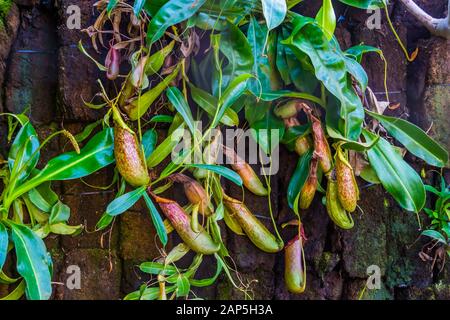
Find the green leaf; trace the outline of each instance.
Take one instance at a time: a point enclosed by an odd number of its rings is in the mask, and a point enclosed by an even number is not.
[[[392,136],[404,145],[406,149],[416,156],[426,161],[428,164],[439,167],[445,167],[449,160],[449,154],[443,147],[430,137],[419,127],[405,120],[398,118],[381,115],[373,112],[367,111],[370,116],[379,121],[388,132]]]
[[[145,273],[157,275],[161,274],[166,276],[171,275],[178,273],[178,269],[174,266],[170,265],[165,265],[160,263],[154,262],[145,262],[139,265],[139,267],[141,271]]]
[[[16,288],[10,293],[6,296],[0,299],[1,300],[18,300],[25,294],[26,284],[24,280],[22,280]]]
[[[96,61],[85,49],[83,45],[81,39],[78,43],[78,49],[86,56],[92,61],[94,62],[100,71],[107,71],[107,68],[103,65]],[[96,108],[100,108],[106,105],[107,104],[103,104],[99,107],[95,105],[88,103],[84,103],[87,104],[90,108],[91,106],[95,109]]]
[[[252,135],[262,149],[267,155],[271,154],[273,150],[277,147],[280,140],[282,139],[285,132],[285,126],[283,120],[277,117],[273,114],[272,110],[268,110],[265,115],[263,119],[251,125],[251,131]],[[278,136],[273,136],[274,132],[278,132]],[[273,141],[272,138],[277,138]],[[253,106],[256,108],[258,106]]]
[[[62,222],[66,222],[69,220],[70,216],[70,208],[66,205],[61,202],[62,201],[57,201],[57,203],[53,206],[49,219],[49,224],[53,224]]]
[[[4,263],[6,260],[8,249],[8,233],[5,226],[0,222],[0,270],[2,270]]]
[[[133,7],[133,11],[136,17],[140,17],[139,16],[147,0],[135,0],[134,3]]]
[[[392,145],[381,137],[378,142],[371,149],[367,151],[368,158],[371,165],[375,171],[383,186],[405,210],[418,212],[423,208],[426,198],[425,189],[420,177],[414,169],[409,165],[403,159],[395,150]],[[362,131],[367,142],[374,141],[378,136],[366,130]]]
[[[371,9],[380,8],[384,7],[384,1],[387,1],[385,0],[338,0],[350,6],[356,7],[362,9]]]
[[[317,97],[310,94],[305,93],[295,92],[287,90],[277,90],[279,91],[267,92],[263,93],[257,97],[264,101],[268,101],[268,102],[283,98],[287,98],[302,99],[310,101],[318,104],[321,105],[323,104],[320,98]]]
[[[263,13],[269,30],[273,29],[280,25],[285,19],[287,13],[287,9],[286,0],[262,0]]]
[[[154,151],[147,160],[147,167],[151,168],[155,167],[163,161],[166,157],[170,155],[172,151],[177,145],[183,136],[185,131],[183,130],[184,124],[178,129],[176,130],[163,141]]]
[[[279,48],[284,51],[289,77],[291,81],[299,92],[309,93],[310,94],[314,93],[319,83],[319,82],[315,75],[315,71],[311,61],[307,54],[297,50],[295,53],[289,46],[285,45],[283,39],[288,39],[292,31],[287,28],[284,24],[281,29],[280,38],[278,45]]]
[[[260,100],[253,96],[248,96],[246,97],[245,106],[245,118],[251,127],[254,123],[255,123],[263,119],[266,115],[271,106],[271,102]]]
[[[213,129],[217,126],[219,122],[222,118],[226,110],[234,104],[241,96],[247,88],[247,80],[253,76],[250,74],[242,74],[232,80],[227,88],[219,100],[219,109],[217,113],[217,117],[214,120],[211,126]]]
[[[182,117],[193,135],[195,134],[196,130],[195,122],[192,115],[191,110],[185,98],[178,88],[174,87],[169,87],[166,91],[166,95],[171,103]]]
[[[155,148],[157,141],[157,134],[156,130],[152,129],[146,131],[143,136],[142,139],[142,143],[144,151],[145,158],[148,159],[153,152]]]
[[[266,42],[268,31],[266,27],[260,25],[256,19],[252,17],[249,24],[247,34],[247,38],[253,54],[254,60],[252,71],[252,73],[256,77],[249,82],[249,88],[256,96],[261,92],[271,91],[271,77],[270,79],[271,70],[267,53],[263,51],[266,49]]]
[[[341,146],[345,149],[356,150],[354,151],[362,152],[371,149],[378,141],[379,136],[374,140],[373,141],[364,143],[364,142],[353,141],[344,137],[339,131],[332,127],[327,125],[327,131],[330,137],[344,142]]]
[[[309,168],[312,157],[312,151],[308,151],[307,153],[302,156],[299,160],[295,171],[294,172],[288,185],[287,198],[290,208],[297,212],[296,204],[296,200],[306,181],[308,177],[309,173]]]
[[[347,55],[349,55],[353,57],[360,63],[361,63],[362,58],[365,53],[374,52],[380,55],[381,56],[382,55],[382,51],[378,48],[372,46],[362,45],[358,45],[350,48],[345,51]]]
[[[112,10],[116,7],[119,2],[119,0],[109,0],[107,7],[107,13],[110,14]]]
[[[12,284],[16,282],[21,278],[12,278],[7,275],[1,270],[0,271],[0,284],[8,284],[6,285]]]
[[[137,99],[132,102],[129,109],[127,111],[128,115],[130,116],[131,120],[137,120],[145,114],[152,104],[155,101],[177,76],[179,72],[180,66],[178,65],[175,70],[154,87],[149,90],[143,94]]]
[[[316,17],[316,19],[319,25],[325,33],[329,41],[332,38],[336,27],[336,16],[334,10],[333,5],[331,0],[323,0],[323,4]]]
[[[106,213],[104,213],[97,223],[96,226],[96,231],[100,231],[105,229],[106,228],[111,224],[114,219],[114,217]]]
[[[26,226],[8,222],[11,228],[12,240],[14,242],[17,258],[17,271],[26,280],[26,290],[27,298],[31,300],[46,300],[50,298],[52,292],[51,281],[51,274],[50,270],[51,266],[51,259],[46,250],[44,242],[31,230]]]
[[[161,217],[150,197],[149,197],[147,193],[144,193],[144,199],[146,204],[149,209],[153,224],[154,225],[157,232],[159,238],[164,247],[165,246],[167,245],[168,239],[167,231],[165,227],[164,222]]]
[[[228,22],[226,30],[217,35],[212,36],[212,41],[219,41],[219,50],[224,54],[228,61],[227,65],[223,70],[223,88],[229,87],[231,82],[237,77],[243,74],[251,74],[254,63],[254,59],[251,47],[247,38],[239,28],[230,22]],[[217,97],[218,88],[214,88],[213,92]],[[206,67],[211,68],[211,64]],[[208,72],[212,72],[209,69]]]
[[[63,154],[51,159],[41,172],[17,188],[9,201],[14,199],[47,181],[56,180],[64,180],[75,179],[87,176],[100,169],[114,162],[114,150],[113,128],[107,128],[95,135],[78,154],[74,151]]]
[[[18,174],[15,178],[17,182],[22,181],[27,178],[38,162],[40,154],[38,150],[40,145],[35,129],[30,122],[28,122],[21,127],[10,149],[8,157],[8,162],[11,173],[11,178]]]
[[[218,261],[215,275],[213,277],[205,279],[190,279],[190,282],[191,286],[200,287],[205,287],[210,286],[214,284],[221,273],[222,271],[222,266]]]
[[[243,183],[243,182],[241,178],[237,173],[230,169],[229,168],[217,165],[201,164],[190,164],[186,166],[207,170],[211,171],[231,181],[237,185],[242,187]]]
[[[89,137],[95,128],[101,124],[103,120],[99,120],[95,122],[88,125],[84,127],[83,131],[75,135],[75,140],[79,143],[83,142],[83,141]]]
[[[181,274],[180,274],[177,279],[177,284],[176,282],[177,287],[176,294],[177,297],[185,297],[189,295],[190,289],[190,283],[188,278]]]
[[[160,8],[156,14],[151,20],[147,30],[147,36],[148,44],[150,45],[154,43],[160,39],[168,28],[183,21],[188,19],[195,14],[206,1],[207,0],[170,0]]]
[[[70,226],[65,223],[57,223],[50,225],[50,232],[61,235],[70,235],[74,236],[80,234],[83,230],[83,225],[71,226]]]
[[[28,192],[29,199],[38,209],[46,213],[50,213],[50,212],[59,199],[57,194],[51,189],[51,182],[46,182],[33,189]]]
[[[116,216],[121,214],[131,208],[142,196],[146,191],[147,186],[142,186],[115,199],[108,205],[106,209],[106,213],[111,216]]]
[[[148,77],[149,76],[156,74],[162,67],[166,58],[173,50],[175,43],[175,41],[171,41],[169,44],[149,57],[145,67],[145,73]]]
[[[422,236],[427,236],[433,239],[438,241],[439,242],[444,244],[447,245],[447,239],[439,232],[435,230],[426,230],[421,233]]]
[[[346,64],[346,56],[341,50],[337,42],[334,38],[329,41],[320,27],[311,19],[296,14],[294,21],[294,30],[291,36],[283,42],[291,47],[295,54],[299,51],[306,53],[310,58],[315,69],[315,75],[333,95],[339,99],[341,103],[340,112],[340,118],[344,121],[343,130],[344,136],[349,139],[356,141],[360,135],[364,118],[364,111],[361,100],[355,92],[352,86],[352,82]]]
[[[66,180],[82,178],[89,175],[114,162],[113,147],[114,149],[113,134],[113,128],[107,128],[94,136],[78,154],[75,151],[66,153],[51,159],[44,168],[33,180],[39,179],[44,181],[55,180]]]
[[[218,106],[218,99],[207,92],[190,84],[191,94],[192,98],[196,104],[205,111],[209,116],[214,117],[216,110]],[[237,113],[232,109],[230,108],[225,111],[223,116],[220,120],[220,122],[228,126],[239,126],[239,117]]]
[[[151,118],[150,123],[172,123],[174,119],[174,117],[169,115],[156,115]]]

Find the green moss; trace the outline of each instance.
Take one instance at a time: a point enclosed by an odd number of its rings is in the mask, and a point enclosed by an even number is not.
[[[414,268],[410,261],[406,259],[398,259],[394,262],[390,263],[386,273],[386,285],[390,288],[406,286],[410,285],[412,279],[412,275]]]
[[[8,13],[12,5],[12,0],[0,0],[0,27],[4,27]]]

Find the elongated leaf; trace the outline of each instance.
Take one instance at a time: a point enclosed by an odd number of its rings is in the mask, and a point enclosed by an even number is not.
[[[150,274],[159,275],[157,274],[166,275],[172,275],[177,273],[179,271],[174,266],[170,265],[165,265],[160,263],[154,262],[143,262],[139,267],[142,272]]]
[[[254,64],[254,59],[251,47],[247,38],[241,30],[232,23],[228,22],[227,29],[222,32],[218,35],[213,36],[213,43],[217,42],[218,49],[224,54],[228,61],[228,63],[223,70],[223,88],[229,87],[231,82],[237,77],[243,74],[248,74],[252,72],[252,68]],[[214,88],[213,94],[217,96],[218,88]],[[210,68],[210,64],[206,67]]]
[[[445,245],[447,245],[447,241],[445,237],[439,232],[435,230],[426,230],[421,233],[422,236],[427,236]]]
[[[10,149],[8,160],[9,167],[12,175],[16,175],[17,182],[23,181],[31,172],[35,167],[39,159],[40,154],[38,150],[40,144],[35,130],[31,123],[27,122],[19,131]]]
[[[94,129],[102,123],[102,120],[99,120],[95,122],[88,125],[84,127],[83,131],[75,135],[75,140],[79,143],[83,142],[86,139],[90,136]]]
[[[134,3],[133,7],[133,11],[135,15],[135,16],[139,17],[140,14],[147,0],[135,0]]]
[[[148,159],[153,152],[155,148],[157,141],[157,132],[153,129],[152,129],[145,132],[142,138],[142,146],[143,144],[145,158]]]
[[[346,138],[337,130],[331,126],[327,126],[327,131],[330,137],[345,142],[342,144],[342,148],[347,149],[354,150],[360,152],[362,152],[368,150],[374,146],[378,141],[379,136],[374,140],[370,142],[363,142],[353,141]]]
[[[119,2],[119,0],[109,0],[107,7],[107,11],[109,15],[110,14],[112,10],[116,7]]]
[[[178,65],[173,72],[165,78],[160,83],[143,94],[139,98],[132,102],[132,103],[127,110],[128,114],[132,120],[138,120],[141,116],[145,114],[152,104],[162,93],[169,85],[175,78],[178,74],[180,68]]]
[[[241,74],[230,82],[230,84],[227,88],[222,96],[219,100],[219,110],[216,117],[213,122],[212,125],[213,128],[217,126],[219,122],[222,118],[226,110],[234,104],[241,96],[247,88],[247,80],[253,76],[250,74]]]
[[[150,56],[147,63],[145,67],[145,72],[147,76],[150,76],[157,73],[162,67],[166,58],[172,51],[174,47],[175,43],[175,41],[171,41],[168,45],[157,52]]]
[[[371,165],[375,171],[383,186],[405,210],[419,212],[424,206],[426,197],[425,193],[425,189],[420,177],[415,170],[404,161],[400,155],[396,152],[391,144],[381,137],[378,142],[371,149],[367,151],[368,158]],[[374,141],[378,136],[364,129],[363,133],[367,142]]]
[[[64,180],[75,179],[87,176],[100,169],[114,162],[115,160],[113,151],[114,149],[113,128],[107,128],[94,136],[78,154],[75,151],[66,153],[51,159],[41,172],[31,179],[17,188],[14,192],[13,199],[27,192],[45,182],[53,180]]]
[[[216,272],[213,277],[205,279],[191,279],[189,280],[191,285],[197,287],[206,287],[211,285],[215,283],[219,275],[221,274],[222,270],[222,266],[221,264],[217,262],[217,265]]]
[[[247,38],[253,54],[254,62],[252,72],[255,77],[256,78],[249,81],[249,88],[256,96],[261,92],[272,91],[270,74],[271,70],[267,53],[265,52],[267,35],[268,31],[266,26],[261,26],[253,16],[250,21],[247,33]]]
[[[51,268],[51,259],[46,250],[44,242],[31,230],[28,227],[10,222],[12,241],[14,242],[17,258],[17,270],[21,276],[26,280],[26,294],[28,299],[33,300],[46,300],[50,298],[52,292],[50,266]]]
[[[39,186],[29,191],[28,194],[30,201],[40,210],[44,212],[49,213],[58,200],[58,196],[51,188],[51,182],[45,182]]]
[[[0,299],[1,300],[18,300],[25,294],[26,284],[24,280],[22,280],[16,288],[10,293],[6,296]]]
[[[263,13],[269,30],[273,29],[280,25],[285,19],[287,13],[287,9],[286,0],[262,0]]]
[[[353,57],[359,62],[361,62],[362,58],[365,53],[374,52],[379,54],[380,56],[383,52],[378,48],[372,46],[364,45],[358,45],[356,46],[351,47],[345,51],[347,55],[349,55]]]
[[[167,96],[169,100],[176,110],[180,113],[192,134],[195,134],[196,129],[195,122],[192,115],[191,110],[185,98],[178,88],[174,87],[169,87],[166,91]]]
[[[284,56],[286,61],[288,76],[289,74],[290,81],[285,84],[293,83],[297,91],[311,94],[315,92],[315,90],[319,84],[319,82],[315,75],[314,68],[310,58],[304,53],[297,50],[295,53],[290,47],[284,44],[284,40],[289,38],[293,30],[287,25],[283,25],[279,33],[278,47],[284,51]]]
[[[267,155],[271,154],[273,150],[277,147],[280,140],[282,139],[285,132],[285,127],[284,122],[273,114],[272,110],[268,110],[265,115],[263,119],[251,125],[251,131],[252,135],[262,149]]]
[[[147,186],[142,186],[115,199],[108,205],[105,212],[111,216],[116,216],[126,211],[132,207],[142,196],[146,191]]]
[[[205,111],[212,117],[215,116],[218,105],[218,99],[207,92],[203,90],[192,85],[190,85],[191,90],[192,98],[198,105],[200,107]],[[232,109],[226,109],[223,116],[220,121],[220,122],[228,126],[235,126],[239,125],[239,118],[237,113]]]
[[[356,7],[362,9],[371,9],[380,8],[384,7],[384,1],[387,1],[385,0],[338,0],[350,6]]]
[[[231,181],[237,185],[242,187],[243,182],[241,178],[237,173],[230,169],[229,168],[217,165],[199,164],[190,164],[189,167],[192,167],[206,170],[211,171],[218,174]]]
[[[340,100],[341,106],[339,114],[344,123],[343,128],[343,132],[345,137],[352,140],[357,140],[360,135],[364,118],[364,110],[360,99],[353,89],[351,80],[346,65],[345,59],[347,58],[340,48],[335,38],[328,41],[322,30],[313,19],[307,18],[296,14],[294,22],[294,32],[284,43],[290,46],[295,53],[299,51],[306,53],[311,60],[314,66],[316,76],[332,94]]]
[[[176,293],[177,297],[183,297],[188,296],[188,295],[190,291],[190,283],[188,278],[183,275],[179,275],[177,281],[177,289]]]
[[[114,218],[114,217],[106,213],[104,213],[97,223],[96,226],[96,231],[100,231],[105,229],[107,227],[113,222]]]
[[[169,115],[154,115],[150,121],[150,123],[172,123],[174,119],[174,117]]]
[[[300,157],[295,171],[291,178],[290,182],[288,187],[287,196],[288,203],[291,209],[297,210],[295,204],[296,200],[306,181],[308,177],[309,173],[309,169],[310,163],[312,156],[312,152],[310,151]]]
[[[264,101],[268,101],[268,102],[283,98],[289,98],[302,99],[306,100],[322,105],[322,101],[317,97],[313,95],[305,93],[295,92],[287,90],[280,90],[276,91],[263,93],[259,96],[257,97]]]
[[[316,17],[316,19],[318,23],[325,33],[329,41],[332,38],[336,27],[336,16],[334,10],[333,5],[331,0],[323,0],[323,4]]]
[[[144,192],[144,199],[146,204],[149,209],[153,224],[154,225],[157,232],[159,238],[164,247],[165,246],[167,245],[168,239],[167,231],[163,221],[160,215],[151,199],[146,192],[145,194]]]
[[[12,278],[6,274],[1,270],[0,271],[0,284],[7,284],[7,285],[15,283],[21,278]]]
[[[430,137],[419,127],[405,120],[398,118],[381,115],[373,112],[367,111],[368,114],[380,122],[389,133],[391,135],[404,145],[406,149],[416,156],[424,160],[431,165],[439,167],[443,167],[448,163],[449,159],[448,151],[446,151],[443,147]]]
[[[184,124],[178,129],[176,130],[163,141],[154,151],[147,160],[147,165],[149,168],[153,168],[163,161],[165,158],[171,154],[173,149],[175,148],[182,138],[184,134]]]
[[[151,20],[147,30],[147,38],[150,45],[154,43],[160,39],[163,35],[167,28],[188,19],[195,14],[206,1],[207,0],[170,0],[160,8],[156,14]]]
[[[59,223],[62,222],[66,222],[69,220],[70,216],[70,209],[67,205],[63,204],[60,200],[53,206],[49,219],[49,224]]]
[[[33,179],[40,179],[45,181],[52,180],[65,180],[81,178],[87,176],[100,169],[114,162],[113,147],[114,149],[113,136],[113,132],[112,128],[107,128],[94,136],[78,154],[75,152],[69,152],[56,157],[50,160],[44,169]]]
[[[8,233],[5,226],[0,222],[0,270],[2,270],[4,263],[6,260],[8,248]]]

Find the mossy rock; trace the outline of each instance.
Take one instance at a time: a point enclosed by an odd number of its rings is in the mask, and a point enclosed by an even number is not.
[[[0,0],[0,28],[4,28],[6,21],[7,16],[11,8],[13,1],[11,0]]]

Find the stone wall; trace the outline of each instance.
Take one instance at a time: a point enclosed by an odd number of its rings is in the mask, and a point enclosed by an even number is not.
[[[357,299],[365,285],[367,266],[380,265],[383,278],[382,289],[365,293],[362,297],[381,299],[450,298],[450,266],[440,273],[430,269],[432,265],[419,259],[418,254],[424,243],[418,237],[418,224],[415,216],[401,210],[393,200],[382,188],[359,181],[361,189],[361,211],[355,215],[356,227],[350,231],[338,231],[330,221],[318,197],[303,218],[306,232],[307,290],[303,295],[290,295],[283,285],[283,254],[271,255],[260,252],[246,239],[222,229],[229,249],[244,282],[251,282],[255,298],[266,299]],[[102,76],[93,64],[78,51],[77,44],[80,38],[89,43],[79,30],[70,30],[66,28],[67,8],[74,0],[49,1],[15,0],[0,31],[0,112],[20,112],[28,108],[33,122],[43,136],[62,126],[74,133],[81,131],[84,125],[100,117],[102,113],[85,108],[81,99],[89,100],[97,91],[96,80]],[[47,242],[55,262],[55,299],[120,299],[127,293],[137,289],[144,279],[136,267],[140,262],[154,259],[160,254],[155,246],[155,233],[144,205],[139,204],[116,220],[112,229],[104,233],[92,231],[114,193],[91,188],[79,181],[53,185],[72,209],[71,224],[83,223],[87,230],[78,237],[50,237]],[[392,18],[402,40],[407,42],[411,51],[418,45],[420,54],[415,62],[408,64],[386,23],[381,30],[372,31],[365,27],[366,14],[356,10],[345,11],[338,7],[343,18],[338,30],[338,38],[344,48],[363,42],[383,49],[389,68],[388,86],[392,101],[400,103],[400,109],[388,110],[389,114],[409,119],[431,132],[440,141],[450,149],[448,110],[450,99],[449,41],[429,37],[428,33],[395,2],[391,9]],[[296,156],[282,149],[282,171],[272,182],[272,206],[279,224],[294,218],[284,198],[288,183],[297,161]],[[364,64],[369,76],[371,89],[383,100],[383,63],[375,54],[365,57]],[[196,291],[201,297],[227,299],[242,298],[241,293],[235,290],[224,277],[214,286]],[[268,217],[267,199],[254,197],[248,192],[245,203],[270,227],[271,223]],[[69,290],[64,285],[68,265],[78,265],[82,271],[81,290]],[[82,9],[82,27],[86,27],[94,21],[93,0],[75,1]],[[113,177],[110,169],[90,176],[86,182],[96,185],[108,185]],[[445,14],[444,1],[421,1],[421,5],[436,16]],[[66,141],[61,140],[49,146],[44,154],[51,155],[66,147]],[[241,190],[227,184],[226,189],[230,195],[240,196]],[[424,166],[413,157],[408,155],[408,160],[419,170]],[[211,269],[200,269],[199,276],[209,276]],[[285,230],[282,235],[287,239],[292,236],[292,230]],[[307,10],[314,14],[319,4],[315,4]],[[171,243],[177,243],[176,235],[171,235]],[[434,181],[430,174],[426,182]],[[174,199],[179,192],[172,191]],[[2,137],[1,146],[6,144]]]

